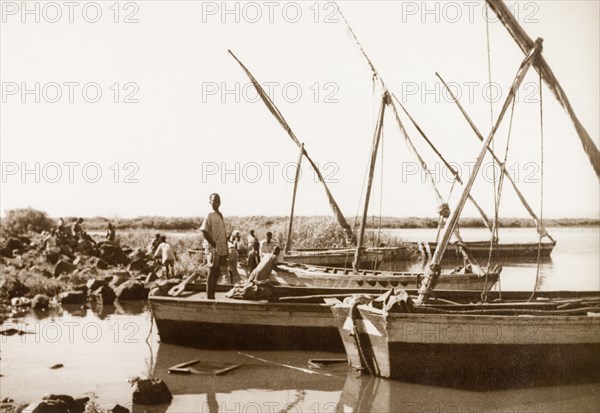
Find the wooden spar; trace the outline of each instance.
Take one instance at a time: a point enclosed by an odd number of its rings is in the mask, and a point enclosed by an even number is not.
[[[383,127],[385,108],[389,101],[389,94],[384,91],[381,104],[377,123],[373,140],[370,158],[369,171],[363,211],[353,263],[353,268],[356,273],[359,269],[361,251],[363,244],[367,218],[370,196],[378,149]]]
[[[374,65],[362,47],[357,37],[338,6],[338,13],[345,23],[349,31],[359,48],[361,53],[366,60],[373,74],[374,78],[378,79],[381,86],[384,92],[389,94],[389,91],[383,80],[379,75]],[[491,222],[483,210],[469,194],[469,198],[478,210],[487,228],[492,232],[492,227]],[[457,172],[447,163],[443,157],[426,137],[423,132],[422,135],[434,151],[454,174],[458,181],[462,184]],[[407,141],[410,142],[407,134],[398,115],[398,111],[392,98],[390,101],[396,115],[397,122]],[[420,158],[418,152],[414,149],[416,156]],[[415,124],[420,132],[422,132],[420,128]],[[456,232],[458,238],[460,239],[460,235]]]
[[[242,62],[229,50],[229,54],[235,59],[252,82],[263,102],[297,146],[300,148],[302,145],[279,110],[262,87]],[[315,172],[319,180],[322,184],[327,195],[330,206],[339,224],[344,230],[348,240],[354,241],[354,235],[350,226],[347,222],[324,179],[318,167],[310,157],[304,148],[303,153],[309,163]]]
[[[431,264],[425,273],[423,282],[416,304],[422,304],[426,302],[437,281],[441,271],[440,262],[444,254],[451,235],[461,214],[467,199],[467,195],[470,193],[488,148],[506,113],[529,69],[540,53],[542,49],[542,39],[538,38],[530,52],[522,63],[520,67],[499,115],[495,125],[488,136],[485,140],[480,151],[470,176],[456,207],[451,211],[451,215],[447,220],[441,240],[438,244],[431,260]]]
[[[548,87],[553,93],[561,105],[566,111],[574,125],[583,147],[597,175],[600,180],[600,152],[584,127],[576,115],[567,96],[558,81],[544,57],[540,55],[534,64],[535,68],[542,77]],[[512,14],[506,4],[501,0],[486,0],[486,2],[509,32],[518,45],[525,54],[528,54],[533,47],[534,43]]]
[[[288,254],[291,248],[291,243],[293,224],[294,213],[298,182],[300,177],[301,166],[301,162],[303,157],[304,151],[304,145],[302,142],[300,149],[298,160],[296,165],[297,167],[295,175],[293,191],[291,207],[289,225],[286,243],[285,246],[285,252]]]
[[[464,185],[463,182],[458,173],[446,160],[429,139],[424,132],[417,123],[412,117],[405,107],[399,102],[395,95],[392,95],[393,99],[395,99],[423,138],[440,159],[455,177],[456,181],[462,185]],[[469,193],[468,198],[476,208],[480,214],[485,225],[488,230],[492,231],[493,226],[490,220],[484,211],[478,203],[477,203],[470,193]],[[395,104],[393,104],[395,112]]]
[[[493,148],[488,147],[488,151],[496,161],[504,173],[506,178],[511,184],[521,202],[532,218],[536,226],[538,233],[547,237],[554,243],[556,242],[552,236],[547,232],[543,225],[543,224],[520,190],[503,162],[498,157],[492,149]],[[441,76],[437,73],[435,73],[444,85],[452,98],[480,141],[485,139],[457,98]]]

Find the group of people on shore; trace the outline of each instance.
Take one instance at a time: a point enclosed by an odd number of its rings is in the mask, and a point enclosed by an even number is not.
[[[281,248],[273,238],[272,232],[267,232],[265,238],[260,242],[253,228],[248,233],[246,246],[242,240],[242,233],[238,230],[234,230],[228,237],[223,215],[220,211],[221,199],[218,193],[214,193],[209,196],[210,211],[205,217],[200,229],[204,237],[204,257],[209,270],[207,281],[207,295],[208,299],[214,299],[217,282],[223,271],[228,277],[232,284],[241,282],[241,277],[237,269],[240,254],[247,252],[247,266],[250,279],[261,279],[270,273],[272,268],[278,263]],[[159,259],[163,266],[166,278],[174,277],[174,263],[179,260],[175,248],[167,241],[166,237],[158,232],[146,248],[146,254]],[[62,217],[53,232],[57,237],[65,237],[88,241],[96,245],[95,240],[83,230],[83,218],[75,218],[68,226]],[[116,229],[110,221],[107,225],[106,241],[116,242]]]
[[[58,221],[54,230],[53,230],[56,235],[60,237],[73,237],[77,239],[82,239],[96,244],[96,242],[83,228],[84,218],[73,218],[69,224],[66,224],[62,216]],[[111,222],[108,222],[106,236],[105,234],[106,241],[112,242],[116,242],[116,232],[115,228]]]

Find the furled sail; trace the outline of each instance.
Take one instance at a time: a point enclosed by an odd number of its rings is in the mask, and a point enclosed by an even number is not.
[[[274,103],[258,82],[242,62],[229,49],[229,52],[242,68],[253,84],[256,89],[258,94],[269,110],[278,121],[283,128],[298,147],[302,148],[302,145]],[[346,234],[347,239],[353,241],[354,237],[353,232],[340,209],[328,187],[318,167],[309,156],[305,148],[302,152],[314,170],[320,182],[322,183],[328,198],[330,206],[338,223],[342,227]]]
[[[568,114],[576,129],[584,150],[588,156],[593,167],[600,180],[600,152],[584,127],[576,115],[565,93],[544,57],[540,55],[534,64],[534,66],[558,101]],[[534,42],[516,20],[505,3],[501,0],[486,0],[486,2],[509,32],[518,45],[525,54],[528,54],[534,46]]]

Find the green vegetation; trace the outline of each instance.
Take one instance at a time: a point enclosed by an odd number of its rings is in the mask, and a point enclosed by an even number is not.
[[[10,235],[15,235],[22,234],[30,230],[36,232],[40,232],[45,230],[49,230],[55,225],[52,219],[49,218],[45,212],[40,211],[30,208],[23,209],[7,210],[6,217],[1,220],[1,225],[2,233],[6,233]]]
[[[110,220],[102,217],[85,218],[85,227],[89,229],[105,229],[108,222],[112,222],[117,229],[143,229],[169,231],[184,231],[197,230],[202,222],[203,217],[184,218],[162,217],[115,218]],[[268,230],[287,226],[288,218],[283,216],[268,217],[264,216],[226,216],[228,229],[238,229],[242,230],[251,228]],[[437,219],[418,217],[381,217],[381,228],[437,228]],[[584,218],[561,218],[559,219],[547,219],[543,221],[547,227],[565,226],[600,226],[600,219]],[[534,227],[532,220],[527,218],[500,218],[500,227],[507,228],[523,228]],[[310,223],[316,225],[325,222],[335,222],[332,217],[322,216],[303,216],[295,218],[295,223]],[[464,228],[484,228],[482,220],[478,218],[462,218],[459,225]],[[371,228],[376,228],[379,222],[379,217],[369,217],[367,225]],[[357,220],[348,216],[347,221],[352,224]],[[72,216],[65,219],[68,223]]]

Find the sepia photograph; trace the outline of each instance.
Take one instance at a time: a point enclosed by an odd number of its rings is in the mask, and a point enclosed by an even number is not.
[[[0,0],[0,413],[478,413],[598,413],[600,403],[600,0],[94,0]]]

